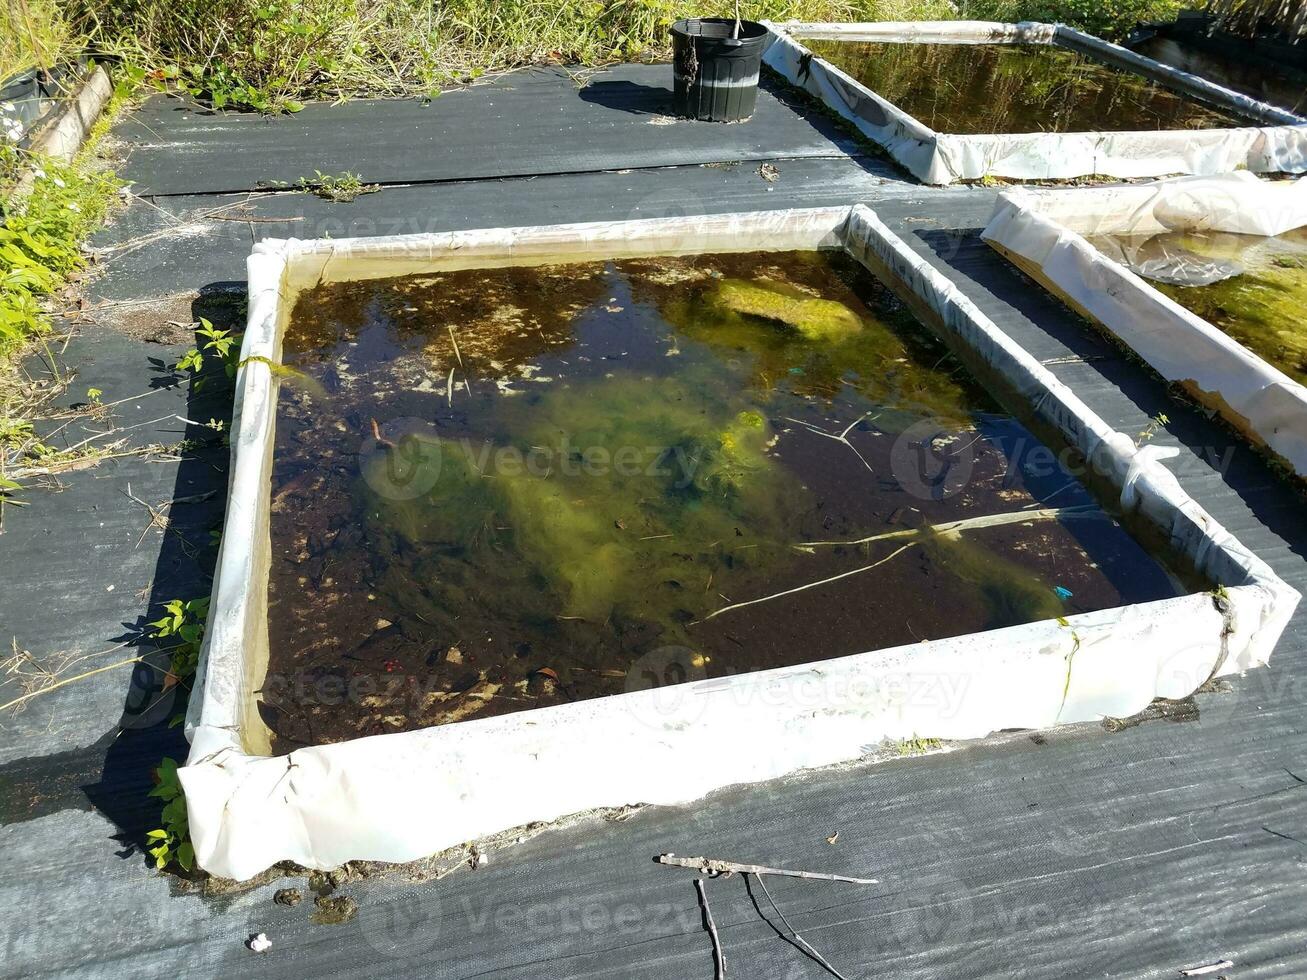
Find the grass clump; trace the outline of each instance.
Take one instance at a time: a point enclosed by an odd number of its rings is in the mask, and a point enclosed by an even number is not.
[[[68,19],[66,5],[58,0],[7,0],[0,7],[0,82],[31,68],[50,67],[63,63],[72,55],[78,43],[77,33]]]
[[[693,4],[678,0],[562,0],[547,4],[529,0],[444,0],[441,4],[411,0],[269,0],[256,4],[235,0],[76,0],[62,6],[51,0],[8,0],[8,30],[0,30],[0,77],[32,65],[51,65],[65,59],[73,48],[85,47],[121,57],[134,80],[182,89],[218,108],[242,108],[265,112],[298,111],[307,99],[376,95],[429,95],[490,73],[538,63],[594,65],[670,54],[669,26],[680,17],[735,15],[732,0]],[[973,19],[1062,21],[1110,37],[1122,36],[1137,20],[1167,18],[1182,6],[1173,0],[871,0],[756,0],[739,5],[746,19],[842,21]]]

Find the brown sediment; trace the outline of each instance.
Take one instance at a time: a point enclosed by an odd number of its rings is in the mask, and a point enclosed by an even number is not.
[[[1052,44],[974,44],[873,42],[800,39],[813,53],[836,66],[936,132],[966,135],[1045,132],[1138,131],[1172,129],[1222,128],[1249,124],[1226,110],[1211,107],[1132,72],[1111,67],[1079,53]]]
[[[921,542],[869,572],[712,617],[727,606],[827,579],[890,556],[893,544],[802,550],[795,545],[1034,507],[1048,493],[1063,507],[1089,500],[1047,453],[1038,477],[1028,471],[1038,443],[990,400],[880,283],[841,253],[761,253],[458,272],[427,278],[332,285],[305,293],[297,303],[287,361],[323,384],[326,403],[283,388],[275,456],[269,671],[260,702],[277,750],[473,719],[641,687],[641,666],[671,654],[681,670],[712,677],[826,658],[1175,594],[1166,573],[1111,521],[1014,523]]]

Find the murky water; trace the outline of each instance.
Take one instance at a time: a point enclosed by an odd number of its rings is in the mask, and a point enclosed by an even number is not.
[[[1215,326],[1299,382],[1307,383],[1307,249],[1307,227],[1274,238],[1207,232],[1177,232],[1143,238],[1111,238],[1092,240],[1096,247],[1151,281],[1160,291]]]
[[[969,381],[958,363],[859,265],[837,253],[756,254],[465,272],[318,288],[300,297],[286,339],[286,361],[312,381],[282,387],[273,493],[270,671],[261,706],[281,752],[306,744],[446,723],[692,678],[805,662],[1175,594],[1169,576],[1114,523],[1103,517],[1051,453]],[[998,518],[951,534],[931,533],[929,526],[966,518]],[[1077,509],[1059,519],[1012,515],[1042,507]]]
[[[1134,46],[1133,50],[1153,59],[1207,79],[1260,100],[1300,114],[1307,113],[1307,74],[1277,64],[1267,59],[1248,56],[1228,57],[1195,48],[1170,38],[1154,37]]]
[[[936,132],[958,134],[1118,131],[1212,128],[1247,125],[1225,111],[1205,105],[1133,73],[1121,71],[1062,47],[1040,44],[965,44],[862,42],[801,39],[803,44]]]

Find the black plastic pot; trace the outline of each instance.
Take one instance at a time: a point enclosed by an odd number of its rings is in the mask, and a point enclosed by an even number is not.
[[[701,18],[676,21],[671,28],[674,51],[674,110],[678,115],[701,120],[726,122],[741,121],[750,117],[755,110],[761,60],[768,32],[762,24],[741,20],[738,37],[733,37],[736,21],[730,18]]]

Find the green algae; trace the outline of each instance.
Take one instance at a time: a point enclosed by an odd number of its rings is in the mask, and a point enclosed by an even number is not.
[[[1167,296],[1216,327],[1300,383],[1307,382],[1307,227],[1272,238],[1214,233],[1175,232],[1135,241],[1127,239],[1097,245],[1120,257]],[[1182,284],[1186,274],[1196,277],[1200,273],[1218,280],[1200,285]]]
[[[853,311],[837,301],[806,296],[797,288],[764,280],[757,282],[726,280],[717,285],[712,301],[713,305],[743,315],[774,322],[793,329],[806,339],[821,342],[843,341],[862,329],[862,322]]]
[[[828,275],[824,268],[803,261],[784,270],[767,264],[756,269],[752,282],[730,276],[744,267],[723,256],[724,271],[687,284],[682,279],[671,287],[643,280],[636,286],[636,295],[653,306],[687,338],[748,360],[749,382],[756,396],[767,402],[784,393],[834,398],[846,391],[856,392],[889,416],[906,413],[915,418],[924,413],[961,427],[976,410],[994,407],[984,391],[960,380],[951,353],[890,296],[862,297],[848,284],[857,279],[848,259],[840,255],[829,260],[840,279],[823,284],[839,298],[817,298],[814,271]]]
[[[951,533],[925,536],[921,539],[922,547],[954,576],[972,584],[989,614],[989,627],[993,628],[1054,618],[1062,614],[1064,610],[1056,595],[1042,576],[1030,568],[1002,556],[984,544],[982,534]]]
[[[430,491],[413,500],[392,500],[384,492],[372,494],[367,504],[380,529],[395,531],[408,541],[446,549],[460,562],[475,548],[509,548],[524,558],[523,576],[544,583],[561,615],[600,623],[615,614],[649,616],[664,622],[688,621],[707,607],[706,585],[720,563],[735,562],[721,544],[783,549],[784,499],[798,487],[767,453],[773,430],[762,414],[693,390],[679,380],[625,374],[552,390],[534,404],[507,409],[499,439],[492,444],[416,436],[425,443],[416,454],[422,461],[414,482],[431,485]],[[386,487],[379,473],[367,472],[364,486]],[[384,456],[369,461],[370,468],[387,466]]]
[[[1134,73],[1113,68],[1066,48],[1045,44],[969,44],[866,42],[802,39],[803,44],[936,132],[962,134],[1053,132],[1131,131],[1230,127],[1244,124],[1228,112],[1206,106]]]

